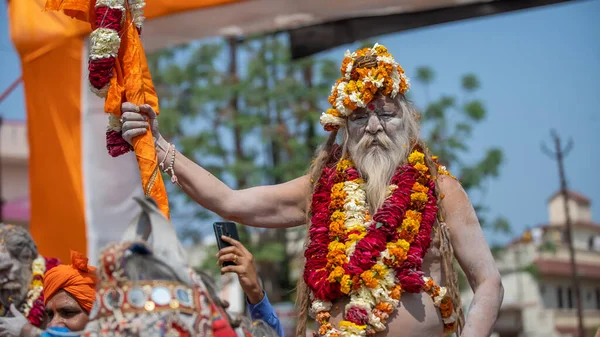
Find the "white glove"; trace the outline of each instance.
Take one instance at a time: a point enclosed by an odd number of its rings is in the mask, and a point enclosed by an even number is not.
[[[11,303],[10,310],[14,317],[4,317],[0,318],[0,337],[20,337],[23,329],[29,322],[22,313],[17,310],[13,303],[12,305]]]
[[[150,125],[153,137],[156,143],[161,138],[162,138],[158,130],[158,123],[156,114],[152,108],[146,104],[140,105],[139,107],[132,103],[126,102],[121,105],[122,136],[129,144],[133,145],[133,138],[137,136],[144,135],[147,131],[148,126]]]

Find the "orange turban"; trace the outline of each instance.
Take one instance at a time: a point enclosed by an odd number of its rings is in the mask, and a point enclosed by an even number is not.
[[[88,266],[88,259],[82,254],[71,250],[71,265],[60,265],[51,269],[45,274],[43,283],[44,305],[60,290],[64,290],[74,297],[78,303],[88,314],[92,308],[93,304],[96,299],[96,283],[97,281],[96,270],[93,266]]]

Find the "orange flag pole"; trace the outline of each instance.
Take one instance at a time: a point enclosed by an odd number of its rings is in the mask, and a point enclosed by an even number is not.
[[[121,104],[126,101],[137,105],[148,104],[159,114],[158,100],[151,77],[140,36],[143,19],[142,7],[146,4],[141,0],[46,0],[46,10],[62,10],[65,14],[90,23],[94,31],[90,34],[90,43],[89,78],[92,91],[101,97],[106,97],[104,109],[109,115],[109,131],[107,131],[107,148],[112,156],[118,156],[132,149],[121,137],[121,128],[119,120],[121,115]],[[133,147],[139,167],[142,186],[145,195],[155,199],[162,213],[168,218],[169,214],[168,198],[158,163],[154,142],[151,132],[134,138]]]

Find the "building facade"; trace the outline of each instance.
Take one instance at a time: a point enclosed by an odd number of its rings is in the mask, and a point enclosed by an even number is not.
[[[20,225],[28,227],[30,216],[29,193],[29,152],[26,123],[23,121],[3,121],[0,127],[0,191],[3,202],[2,211],[2,222],[7,223]]]
[[[570,258],[567,238],[565,205],[562,195],[558,193],[551,197],[548,203],[549,222],[527,230],[522,236],[510,243],[496,260],[497,266],[501,272],[505,293],[500,315],[495,326],[495,335],[499,337],[593,337],[600,326],[600,224],[592,222],[591,201],[577,192],[568,192],[567,203],[573,227],[573,239],[583,312],[584,336],[578,336],[577,299],[572,283]],[[466,292],[463,297],[467,308],[473,295]]]

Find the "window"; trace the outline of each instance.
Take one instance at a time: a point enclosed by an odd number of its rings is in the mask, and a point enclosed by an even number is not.
[[[557,304],[558,308],[564,308],[563,297],[563,290],[561,286],[558,286],[557,289]]]
[[[594,250],[595,246],[594,248],[595,238],[596,237],[593,236],[589,237],[588,244],[588,249],[590,250]]]
[[[545,294],[546,290],[546,289],[545,285],[539,285],[539,290],[540,294],[543,294],[541,295]]]
[[[573,303],[573,292],[571,287],[568,287],[567,290],[567,307],[570,309],[574,308]]]
[[[596,296],[596,309],[600,310],[600,288],[596,288],[595,290]]]

